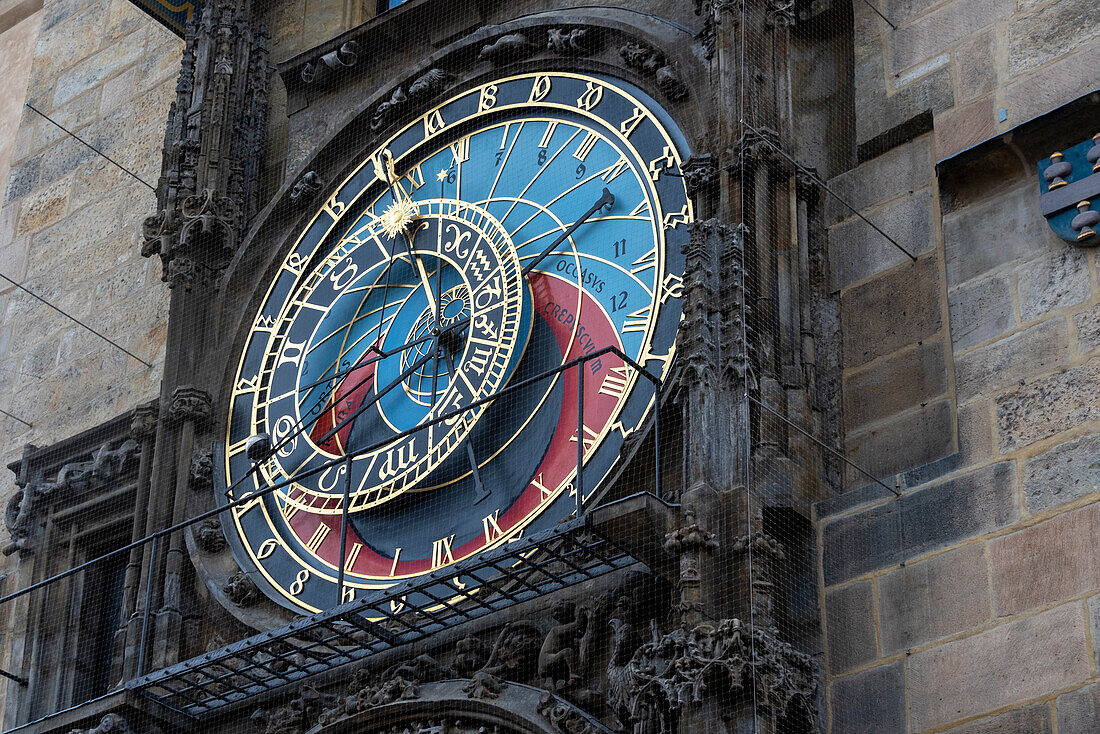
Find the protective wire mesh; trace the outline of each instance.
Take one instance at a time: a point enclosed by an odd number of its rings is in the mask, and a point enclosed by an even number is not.
[[[79,413],[36,433],[40,414],[4,428],[16,481],[6,519],[12,537],[3,589],[8,674],[4,728],[188,729],[197,721],[218,731],[437,731],[739,731],[791,733],[826,731],[821,584],[813,504],[879,476],[844,460],[837,300],[828,283],[826,181],[855,164],[851,88],[853,9],[848,2],[697,3],[696,11],[625,8],[609,23],[598,8],[454,7],[436,2],[323,4],[210,2],[195,13],[183,46],[136,8],[110,6],[111,48],[163,68],[156,86],[136,87],[116,117],[85,120],[71,108],[41,110],[83,130],[90,146],[41,126],[29,110],[21,124],[82,165],[69,184],[94,203],[81,231],[129,257],[142,242],[141,279],[76,291],[29,266],[26,284],[79,319],[82,300],[115,299],[136,318],[89,323],[154,365],[149,371],[78,324],[62,335],[27,305],[10,306],[27,338],[63,351],[72,368],[8,363],[0,380],[41,379],[37,393],[102,392],[101,401],[59,400]],[[137,133],[119,132],[120,118],[149,116]],[[11,415],[51,404],[14,401]]]

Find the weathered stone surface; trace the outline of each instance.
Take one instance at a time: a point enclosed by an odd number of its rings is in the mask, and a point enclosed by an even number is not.
[[[858,143],[863,144],[888,131],[893,130],[912,120],[923,113],[940,113],[953,107],[955,103],[951,70],[949,66],[945,66],[925,76],[919,78],[888,96],[883,83],[883,60],[881,55],[873,55],[867,59],[857,64],[856,72],[857,80],[856,86],[861,96],[859,112],[856,118],[856,134]]]
[[[1036,704],[1027,707],[984,718],[947,730],[944,734],[1052,734],[1052,714],[1049,704]]]
[[[885,732],[906,732],[905,693],[905,674],[903,661],[898,661],[891,664],[874,668],[834,681],[831,685],[832,733],[837,734],[881,734]]]
[[[1088,300],[1092,296],[1087,251],[1083,249],[1062,247],[1042,259],[1025,264],[1017,268],[1020,314],[1024,322],[1040,317],[1054,309],[1061,308]]]
[[[1082,354],[1087,353],[1100,346],[1100,303],[1078,314],[1074,315],[1073,322],[1077,332],[1077,353]]]
[[[943,227],[947,283],[952,288],[1015,259],[1043,252],[1056,238],[1036,207],[1034,185],[1028,181],[1028,185],[1017,188],[979,204],[975,204],[944,218]]]
[[[944,160],[993,136],[995,132],[995,101],[991,95],[965,105],[957,106],[937,116],[935,122],[936,160]]]
[[[948,297],[952,343],[956,350],[964,350],[1010,331],[1015,325],[1014,308],[1011,284],[1007,276],[994,276],[969,283],[951,292]]]
[[[888,49],[891,73],[898,73],[948,49],[956,43],[971,36],[998,21],[1010,17],[1015,8],[1015,0],[988,0],[978,3],[956,0],[899,28],[891,37]]]
[[[69,201],[69,194],[72,182],[71,178],[66,178],[44,187],[38,188],[21,201],[19,221],[14,235],[22,235],[44,228],[55,222],[66,214]]]
[[[1100,35],[1100,3],[1071,0],[1057,0],[1035,13],[1023,16],[1009,25],[1008,44],[1009,55],[1008,66],[1011,76],[1018,76],[1066,54]]]
[[[843,673],[871,662],[878,657],[878,645],[876,637],[871,581],[864,581],[826,592],[826,618],[828,649],[828,667],[831,674]]]
[[[837,584],[876,569],[886,567],[935,549],[1015,523],[1017,516],[1015,462],[1001,462],[927,488],[913,491],[898,499],[828,523],[823,532],[823,567],[826,585]]]
[[[42,155],[25,160],[18,164],[11,167],[7,183],[7,189],[4,202],[9,203],[24,196],[36,187],[42,163]]]
[[[994,35],[992,29],[969,39],[956,49],[954,56],[957,92],[957,102],[964,103],[995,91],[996,76],[990,72],[994,67]]]
[[[1000,451],[1010,451],[1090,421],[1100,419],[1100,391],[1096,390],[1100,374],[1100,357],[1095,357],[1085,364],[1051,376],[1039,379],[999,398],[996,406]]]
[[[895,148],[829,181],[830,188],[855,209],[864,210],[879,204],[893,200],[927,186],[932,179],[932,166],[929,137],[926,136]],[[825,199],[825,213],[827,224],[831,225],[852,216],[851,211],[830,196]]]
[[[1094,642],[1094,659],[1093,661],[1094,667],[1100,669],[1100,647],[1095,644],[1095,640],[1100,640],[1100,594],[1087,598],[1087,606],[1089,617],[1089,624],[1091,632],[1091,638]]]
[[[1069,100],[1096,90],[1096,81],[1100,76],[1100,59],[1093,48],[1087,47],[1038,70],[1007,86],[1006,95],[1012,121],[1017,124],[1054,109]]]
[[[1056,704],[1058,719],[1058,734],[1094,734],[1100,721],[1100,683],[1094,683],[1079,689],[1063,694],[1057,698]]]
[[[904,413],[859,432],[852,432],[845,437],[849,458],[863,469],[877,477],[890,476],[948,456],[955,451],[955,421],[952,401],[945,400]],[[857,486],[867,480],[852,468],[848,474],[851,483]]]
[[[1053,518],[990,542],[990,560],[996,616],[1005,616],[1070,597],[1100,587],[1100,505],[1094,504]]]
[[[831,288],[835,291],[909,261],[909,257],[868,223],[858,218],[853,218],[833,227],[829,233],[830,279]],[[864,212],[864,216],[915,256],[930,251],[934,245],[931,210],[931,189],[924,189],[883,206]]]
[[[143,36],[140,31],[135,33],[135,39],[122,39],[106,47],[98,53],[82,61],[58,77],[53,100],[54,106],[60,106],[80,93],[105,81],[137,61],[144,51]]]
[[[974,543],[921,562],[909,564],[884,576],[879,583],[879,605],[883,656],[889,656],[912,647],[960,632],[990,619],[988,568],[985,560],[983,543]]]
[[[1027,461],[1024,478],[1024,495],[1029,512],[1040,512],[1065,504],[1087,495],[1100,492],[1100,435],[1093,435],[1061,444],[1046,452]]]
[[[1057,607],[1037,615],[1008,623],[976,635],[915,654],[909,658],[910,723],[913,731],[922,731],[1043,695],[1090,677],[1082,604],[1075,603]]]
[[[958,412],[958,442],[961,466],[979,463],[992,455],[992,412],[990,403],[986,401],[975,401],[959,407]]]
[[[844,418],[848,429],[853,431],[867,424],[932,401],[946,391],[948,384],[943,344],[941,339],[922,343],[895,353],[856,371],[850,372],[844,376]]]
[[[929,337],[941,328],[943,319],[940,298],[940,276],[934,258],[925,258],[909,265],[892,270],[873,280],[851,289],[841,295],[841,319],[845,327],[843,333],[843,355],[845,367],[852,368]]]
[[[960,401],[967,401],[978,395],[991,393],[1033,375],[1047,373],[1066,363],[1068,355],[1068,342],[1066,322],[1062,317],[1055,317],[1016,334],[979,348],[957,358],[955,368],[957,396]]]

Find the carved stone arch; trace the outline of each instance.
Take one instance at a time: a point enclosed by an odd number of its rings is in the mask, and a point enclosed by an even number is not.
[[[472,699],[462,690],[469,680],[450,680],[417,685],[415,697],[370,707],[363,711],[342,715],[339,711],[322,714],[320,722],[305,734],[389,734],[396,731],[446,732],[450,734],[476,734],[483,731],[513,734],[611,734],[611,730],[573,705],[542,690],[520,684],[504,683],[498,696],[491,699]]]
[[[365,60],[324,86],[324,95],[338,95],[341,87],[353,92],[340,97],[344,119],[329,115],[334,121],[309,159],[285,172],[281,185],[253,221],[222,277],[221,286],[206,310],[216,325],[217,338],[195,362],[205,372],[193,379],[212,388],[214,411],[210,423],[216,436],[221,435],[238,360],[252,321],[283,256],[310,221],[328,189],[346,178],[379,143],[430,107],[462,89],[468,89],[502,74],[545,69],[597,73],[636,85],[661,104],[691,144],[702,139],[712,114],[713,97],[705,92],[707,71],[691,50],[696,43],[694,29],[624,8],[607,8],[597,17],[576,12],[532,14],[480,29],[425,58],[396,81],[359,95],[363,82],[356,70],[369,67]],[[232,602],[224,588],[237,571],[227,549],[217,553],[199,552],[189,537],[189,554],[209,598],[217,601],[235,621],[257,630],[291,622],[293,615],[267,600],[245,607]],[[670,95],[663,92],[653,65],[625,63],[622,48],[628,44],[648,50],[664,66],[675,68],[687,93]],[[483,48],[510,34],[526,33],[536,50],[528,56],[498,65],[479,57]],[[549,32],[556,29],[583,29],[599,36],[600,45],[581,46],[577,52],[562,53]],[[385,124],[371,131],[379,106],[420,84],[421,88]],[[304,57],[279,71],[289,96],[301,82],[301,67],[308,59]],[[209,510],[210,493],[189,496],[191,514]],[[305,182],[322,182],[320,191],[304,194]],[[323,44],[309,54],[322,54],[332,51]],[[326,99],[319,96],[315,105],[323,107]]]

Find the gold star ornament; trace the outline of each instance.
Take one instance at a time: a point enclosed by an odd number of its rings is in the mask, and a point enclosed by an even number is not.
[[[417,213],[417,208],[411,200],[405,199],[398,199],[385,210],[380,218],[380,222],[383,230],[387,235],[392,238],[405,231]]]

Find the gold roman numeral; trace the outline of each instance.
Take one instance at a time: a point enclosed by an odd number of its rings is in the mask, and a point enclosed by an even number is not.
[[[625,158],[620,157],[616,163],[609,167],[602,173],[601,178],[606,182],[611,182],[625,171],[628,165],[628,164]]]
[[[432,568],[438,568],[446,564],[454,563],[452,544],[456,535],[453,534],[448,537],[442,538],[433,542],[432,555]]]
[[[600,138],[593,132],[589,131],[576,150],[572,155],[582,163],[591,151]]]
[[[583,441],[583,450],[584,454],[588,454],[598,437],[598,433],[589,428],[586,424],[582,424],[583,434],[582,443]],[[571,442],[576,442],[578,438],[574,434],[570,439]]]
[[[540,472],[537,477],[531,480],[530,485],[536,487],[540,492],[540,503],[545,501],[554,493],[543,484],[543,473]]]
[[[350,572],[354,566],[363,547],[363,544],[359,543],[354,543],[350,552],[347,554],[344,566],[345,572]]]
[[[496,510],[490,515],[483,518],[483,527],[485,542],[489,543],[496,538],[502,536],[503,532],[498,522],[500,511]]]
[[[330,531],[330,527],[322,522],[316,529],[310,539],[306,544],[306,546],[312,553],[317,553],[320,546],[323,543]]]
[[[622,330],[623,333],[640,332],[644,333],[648,324],[652,309],[652,305],[647,305],[642,308],[630,313],[628,317],[624,319]]]
[[[628,385],[629,377],[629,367],[624,366],[610,368],[612,374],[606,375],[599,390],[599,394],[607,395],[615,399],[616,401],[622,398]]]
[[[552,121],[548,123],[546,130],[537,147],[543,148],[547,148],[559,123],[555,121]]]
[[[450,146],[455,163],[461,164],[465,162],[469,159],[470,140],[468,136],[457,141]]]
[[[654,247],[638,259],[632,262],[631,273],[635,275],[656,267],[657,261],[657,252],[656,247]]]
[[[288,502],[281,507],[281,513],[285,521],[289,523],[298,512],[299,510],[298,506],[291,504]]]

